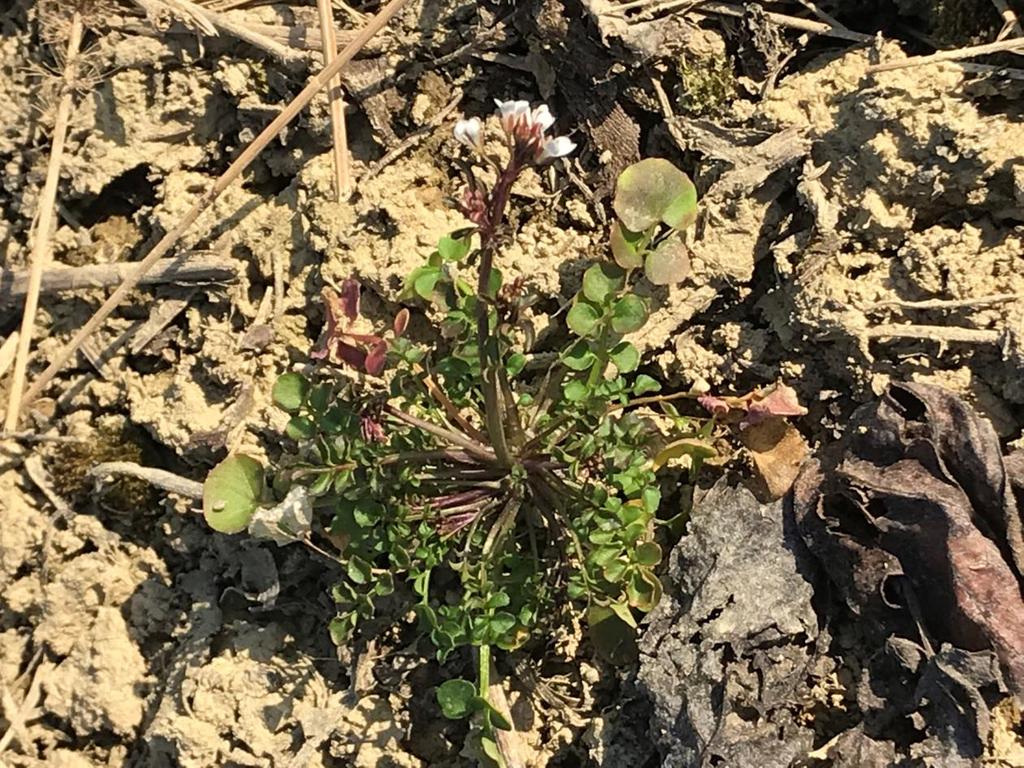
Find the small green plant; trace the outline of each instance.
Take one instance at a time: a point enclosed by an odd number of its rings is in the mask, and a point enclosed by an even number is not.
[[[481,120],[460,121],[455,136],[495,173],[490,187],[470,168],[460,208],[472,225],[443,238],[424,264],[407,275],[404,302],[439,319],[438,343],[430,347],[408,339],[409,307],[403,308],[385,333],[360,333],[360,287],[354,278],[325,293],[326,328],[313,357],[321,362],[310,375],[288,372],[276,382],[272,398],[291,416],[285,433],[293,447],[274,469],[270,491],[261,466],[248,456],[231,456],[212,471],[205,485],[204,510],[211,527],[226,532],[248,531],[280,541],[332,542],[344,572],[333,592],[339,610],[329,629],[340,644],[375,610],[375,599],[403,587],[441,662],[462,646],[477,649],[477,680],[449,680],[438,688],[438,702],[448,718],[475,717],[482,753],[502,765],[495,729],[510,727],[489,697],[492,649],[519,649],[575,614],[587,617],[595,644],[613,658],[636,625],[636,613],[652,610],[663,591],[655,570],[663,555],[654,535],[661,495],[655,477],[650,424],[629,408],[636,399],[658,391],[658,381],[637,371],[641,355],[627,337],[643,328],[651,311],[647,299],[635,290],[639,280],[663,285],[685,278],[689,265],[681,231],[696,218],[696,191],[687,177],[666,160],[646,159],[623,172],[613,204],[618,217],[610,236],[614,259],[590,265],[565,318],[568,342],[552,359],[521,347],[520,316],[529,299],[524,280],[505,282],[498,266],[511,187],[524,169],[569,153],[575,147],[566,137],[547,138],[554,119],[543,105],[533,110],[525,101],[498,104],[508,155],[500,159],[485,152]],[[683,435],[692,437],[697,464],[708,433],[668,408]]]

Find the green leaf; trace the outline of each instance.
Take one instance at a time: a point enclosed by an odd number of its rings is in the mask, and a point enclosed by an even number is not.
[[[642,501],[645,512],[651,516],[655,515],[660,505],[661,499],[661,491],[656,487],[647,487],[642,493]]]
[[[601,305],[612,295],[622,289],[624,285],[624,274],[618,266],[606,263],[598,263],[591,266],[584,272],[582,287],[584,296],[589,300]]]
[[[489,624],[490,630],[496,638],[503,636],[515,627],[517,622],[515,616],[510,613],[503,611],[497,611],[491,618]]]
[[[489,278],[488,287],[488,295],[492,298],[496,297],[503,284],[503,275],[501,271],[496,268],[492,268]]]
[[[286,426],[285,433],[287,436],[295,440],[311,439],[317,434],[316,425],[310,420],[304,417],[295,416],[290,419]]]
[[[613,221],[610,237],[610,245],[614,259],[618,265],[625,269],[633,269],[639,267],[643,264],[643,258],[641,246],[646,233],[634,232],[623,227],[619,221]]]
[[[662,592],[662,585],[655,575],[645,568],[636,569],[627,585],[626,590],[630,605],[644,612],[648,612],[654,608],[660,599]]]
[[[639,364],[640,358],[639,352],[633,344],[623,341],[614,347],[610,353],[610,357],[620,373],[629,373],[635,370]]]
[[[589,559],[598,567],[603,567],[622,554],[622,546],[617,544],[612,544],[607,546],[603,546],[597,549],[591,554]]]
[[[489,596],[485,603],[484,607],[489,610],[506,607],[510,604],[510,598],[508,594],[504,592],[496,592]]]
[[[506,360],[506,370],[510,378],[514,378],[516,376],[524,369],[526,362],[526,357],[521,353],[514,353]]]
[[[220,533],[234,533],[244,530],[248,525],[262,497],[264,486],[264,474],[261,464],[250,456],[235,455],[228,457],[210,471],[203,485],[203,514],[209,526]]]
[[[409,274],[406,284],[411,289],[412,293],[426,300],[430,300],[432,296],[437,283],[443,274],[440,267],[427,265],[415,269]]]
[[[605,565],[602,570],[603,577],[610,582],[617,583],[622,577],[628,567],[628,563],[621,559],[616,559]]]
[[[347,567],[347,574],[350,580],[356,584],[363,585],[369,582],[372,575],[372,570],[369,563],[357,555],[352,555],[349,559]]]
[[[637,629],[638,627],[636,620],[628,606],[621,602],[616,601],[609,606],[621,620],[633,629]]]
[[[649,393],[656,392],[661,389],[661,384],[656,380],[645,374],[640,374],[634,382],[632,389],[633,394],[639,396]]]
[[[625,334],[634,332],[642,328],[648,318],[646,303],[639,297],[634,294],[627,294],[616,301],[612,308],[612,315],[611,326],[616,333]]]
[[[480,739],[481,749],[485,756],[495,763],[498,768],[506,768],[506,762],[503,755],[495,739],[486,734],[481,734]]]
[[[566,321],[569,328],[575,333],[580,336],[587,336],[594,328],[597,324],[600,318],[599,311],[592,305],[578,299],[567,313]]]
[[[692,223],[696,217],[697,196],[695,187],[686,174],[679,170],[670,161],[660,158],[647,158],[626,168],[619,177],[612,206],[625,228],[637,232],[644,231],[660,222],[674,228],[682,228]]]
[[[512,730],[512,725],[502,713],[494,707],[488,699],[477,696],[474,702],[474,708],[481,711],[486,711],[490,716],[491,725],[496,728],[507,731]]]
[[[310,388],[307,380],[300,374],[292,372],[281,375],[276,381],[272,389],[272,398],[275,404],[283,410],[290,412],[298,411],[304,403]]]
[[[394,591],[394,578],[392,574],[388,572],[385,572],[380,574],[375,583],[374,592],[380,596],[386,596],[391,595]]]
[[[379,521],[383,512],[383,508],[380,503],[373,501],[361,501],[357,502],[353,510],[353,519],[358,526],[365,528],[371,527]]]
[[[437,250],[441,258],[447,262],[457,262],[462,260],[470,251],[472,234],[470,233],[458,238],[447,235],[442,237],[439,241]]]
[[[646,541],[639,544],[635,550],[635,560],[638,564],[646,566],[654,566],[661,562],[662,556],[662,551],[660,546],[654,541]]]
[[[331,620],[328,627],[331,638],[335,645],[341,646],[346,644],[350,639],[356,623],[356,617],[354,613],[347,612],[337,616]]]
[[[687,175],[684,187],[669,206],[663,211],[661,219],[667,225],[677,230],[681,230],[690,226],[696,221],[698,200],[696,188]]]
[[[308,404],[311,410],[318,414],[323,413],[327,410],[332,392],[329,384],[320,384],[311,388],[308,395]]]
[[[579,340],[567,351],[563,357],[563,362],[570,370],[577,371],[587,370],[592,367],[597,358],[595,354],[591,351],[589,344],[584,340]]]
[[[691,270],[689,250],[680,236],[674,234],[664,240],[647,256],[645,264],[645,274],[649,281],[656,285],[672,285],[681,282],[689,275]]]
[[[571,402],[579,402],[585,400],[589,393],[589,389],[585,383],[581,381],[575,380],[567,383],[563,389],[563,393],[566,399]]]
[[[396,568],[403,569],[409,568],[411,564],[411,559],[406,551],[399,545],[395,545],[389,553],[390,561]]]
[[[322,471],[317,477],[309,486],[310,492],[314,495],[320,495],[326,492],[330,487],[334,481],[335,477],[333,472],[329,471]]]
[[[471,715],[474,709],[476,694],[476,689],[472,682],[462,679],[454,679],[443,682],[437,689],[436,696],[443,714],[448,719],[461,719]]]
[[[663,448],[655,457],[653,461],[653,467],[656,471],[665,465],[668,461],[685,456],[689,456],[695,460],[704,460],[717,457],[717,451],[711,442],[695,438],[684,438],[673,442]]]

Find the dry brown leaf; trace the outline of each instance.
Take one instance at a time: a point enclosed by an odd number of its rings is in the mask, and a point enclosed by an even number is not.
[[[809,453],[808,445],[797,429],[782,418],[772,417],[739,432],[743,443],[750,452],[755,467],[764,484],[767,497],[773,500],[780,498],[789,491]]]

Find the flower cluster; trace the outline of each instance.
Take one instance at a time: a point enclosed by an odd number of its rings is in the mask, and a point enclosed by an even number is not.
[[[532,109],[527,101],[496,101],[497,111],[501,125],[516,158],[522,164],[537,164],[568,155],[577,147],[567,136],[548,137],[547,132],[556,120],[546,105],[542,104]],[[483,154],[483,126],[479,117],[459,120],[453,132],[457,140],[479,153]]]

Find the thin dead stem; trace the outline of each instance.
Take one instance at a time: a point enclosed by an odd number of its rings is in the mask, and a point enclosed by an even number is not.
[[[74,98],[73,83],[84,30],[81,12],[75,11],[72,17],[68,38],[63,84],[63,94],[58,105],[46,178],[39,200],[37,223],[31,256],[31,268],[11,386],[3,430],[10,432],[16,429],[20,413],[29,353],[34,332],[43,272],[51,256],[51,232],[54,227],[56,199],[69,121]]]
[[[1024,49],[1024,39],[1016,38],[975,46],[964,47],[958,49],[938,52],[934,54],[911,57],[902,60],[872,65],[867,68],[867,73],[874,73],[928,65],[936,63],[957,61],[962,59],[1002,52]]]
[[[73,337],[55,356],[53,360],[26,392],[21,402],[28,403],[39,396],[49,381],[59,372],[86,340],[95,332],[149,271],[159,259],[164,257],[198,218],[209,209],[225,190],[233,184],[271,142],[330,82],[356,54],[410,0],[391,0],[367,24],[333,62],[312,78],[308,84],[250,144],[182,218],[137,265],[135,269]]]
[[[330,81],[327,92],[329,102],[332,133],[332,141],[335,175],[335,189],[336,199],[339,203],[348,195],[351,185],[351,178],[344,102],[341,77],[337,76]],[[331,0],[317,0],[323,54],[325,67],[329,66],[337,56],[337,40]]]
[[[11,364],[14,360],[16,353],[18,341],[20,334],[18,331],[13,331],[4,341],[0,346],[0,379],[3,378]]]

